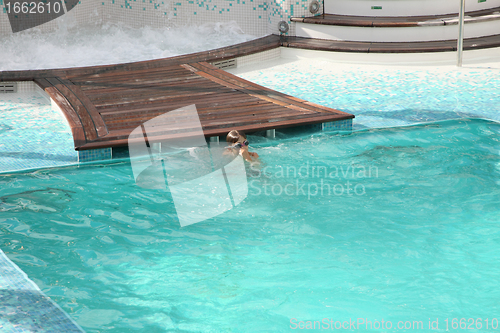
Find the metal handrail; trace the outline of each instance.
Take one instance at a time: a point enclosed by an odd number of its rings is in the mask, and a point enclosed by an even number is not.
[[[457,51],[458,53],[457,58],[458,56],[457,62],[457,66],[460,67],[462,66],[463,50],[463,43],[464,23],[464,22],[465,0],[460,0],[459,22],[459,34],[457,42]]]

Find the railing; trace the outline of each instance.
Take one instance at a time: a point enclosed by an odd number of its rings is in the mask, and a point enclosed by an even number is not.
[[[457,66],[460,67],[462,66],[463,48],[463,43],[464,23],[464,16],[465,4],[465,0],[460,0],[459,22],[459,33],[457,43]]]

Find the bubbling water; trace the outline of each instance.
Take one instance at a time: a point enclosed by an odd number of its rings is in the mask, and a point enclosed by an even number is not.
[[[81,28],[62,26],[54,32],[42,32],[38,29],[32,29],[0,38],[0,71],[75,67],[123,63],[156,59],[203,51],[231,45],[248,41],[257,37],[243,33],[236,21],[229,22],[166,28],[157,28],[145,27],[137,29],[115,24],[105,24],[100,27],[89,27]]]

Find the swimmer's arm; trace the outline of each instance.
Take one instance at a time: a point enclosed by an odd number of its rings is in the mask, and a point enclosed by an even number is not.
[[[247,149],[242,149],[241,148],[240,153],[245,160],[249,162],[250,162],[254,161],[252,160],[252,156],[251,154],[253,153],[249,153]]]
[[[256,161],[259,156],[257,153],[248,151],[248,146],[245,146],[240,149],[240,153],[245,160],[249,162],[253,162]]]

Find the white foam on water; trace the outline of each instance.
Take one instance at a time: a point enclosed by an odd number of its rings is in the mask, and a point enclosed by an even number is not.
[[[243,33],[235,21],[222,23],[216,23],[168,28],[157,28],[145,27],[136,29],[114,24],[106,24],[102,26],[79,27],[60,25],[59,29],[53,32],[42,32],[36,28],[7,36],[0,37],[0,71],[7,70],[19,70],[75,67],[123,63],[156,59],[191,53],[218,48],[248,41],[257,37]]]

